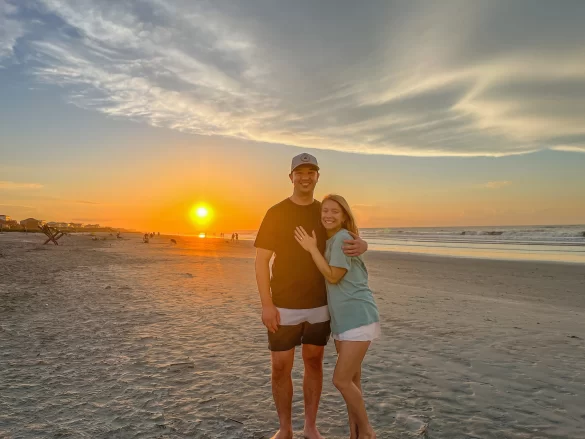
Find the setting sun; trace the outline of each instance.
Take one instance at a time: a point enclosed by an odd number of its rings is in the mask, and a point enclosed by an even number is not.
[[[211,208],[207,205],[198,204],[193,206],[190,210],[189,214],[191,221],[195,224],[199,226],[207,226],[211,221],[213,216],[213,212]]]

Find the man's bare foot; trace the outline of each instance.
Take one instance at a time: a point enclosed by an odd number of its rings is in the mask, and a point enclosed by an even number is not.
[[[306,439],[324,439],[322,435],[319,432],[316,427],[312,427],[312,428],[305,427],[304,430],[303,437]]]
[[[293,431],[291,430],[280,430],[270,439],[293,439]]]

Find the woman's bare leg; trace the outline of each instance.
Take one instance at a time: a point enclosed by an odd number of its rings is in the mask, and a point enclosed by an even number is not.
[[[350,439],[358,439],[358,431],[357,424],[351,412],[347,406],[348,412],[348,417],[350,433]],[[352,380],[358,388],[363,395],[361,384],[361,365],[360,370],[356,372]],[[338,343],[341,343],[337,340],[334,340],[336,349],[339,355],[339,350]]]
[[[339,341],[335,343],[338,350],[338,359],[334,373],[333,382],[336,387],[341,393],[347,405],[351,428],[352,423],[356,425],[358,430],[360,439],[368,439],[375,438],[375,434],[369,423],[360,387],[357,386],[354,380],[361,369],[361,364],[371,342],[347,341]]]
[[[360,365],[360,370],[355,374],[352,380],[353,382],[360,391],[362,395],[362,399],[363,397],[363,391],[361,385],[361,367]],[[349,428],[351,432],[352,427],[355,432],[355,439],[359,437],[359,433],[356,421],[355,421],[352,416],[352,420],[350,421],[350,425],[354,426]],[[354,439],[354,438],[350,436],[351,439]]]

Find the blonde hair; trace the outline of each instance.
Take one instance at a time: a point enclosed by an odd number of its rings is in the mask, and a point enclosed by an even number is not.
[[[346,218],[344,222],[342,223],[342,227],[346,229],[351,232],[359,235],[359,231],[356,223],[355,218],[348,203],[341,195],[333,194],[329,194],[324,197],[322,201],[322,205],[326,200],[331,200],[339,204],[342,209],[344,213]]]

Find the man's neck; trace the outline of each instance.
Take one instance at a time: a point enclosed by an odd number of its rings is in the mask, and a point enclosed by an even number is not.
[[[314,199],[313,194],[304,195],[300,195],[295,193],[293,193],[291,197],[288,198],[294,203],[300,205],[309,205],[313,203]]]

